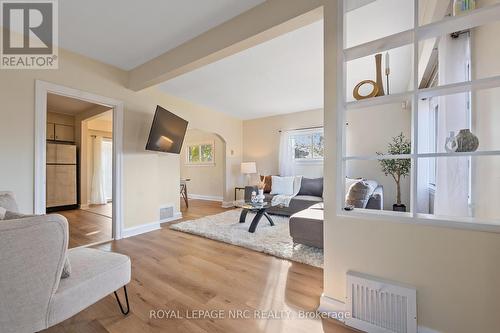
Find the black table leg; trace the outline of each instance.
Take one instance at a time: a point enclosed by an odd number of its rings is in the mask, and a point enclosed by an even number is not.
[[[253,219],[249,229],[248,231],[251,233],[254,233],[261,218],[265,213],[265,210],[259,210],[256,214],[256,215]]]
[[[240,215],[240,218],[239,223],[244,223],[246,220],[246,215],[247,217],[248,210],[244,209],[243,209]]]
[[[264,212],[264,216],[266,217],[272,227],[273,226],[275,225],[272,219],[267,212]]]

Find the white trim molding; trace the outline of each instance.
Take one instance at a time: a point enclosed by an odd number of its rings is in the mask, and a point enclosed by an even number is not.
[[[47,94],[51,93],[63,96],[77,99],[109,107],[113,109],[113,197],[112,228],[112,236],[114,240],[122,238],[122,230],[124,225],[123,216],[123,117],[124,108],[122,101],[67,87],[44,81],[35,80],[35,136],[34,191],[34,214],[45,214],[46,210],[46,131],[47,109]]]
[[[344,323],[345,321],[346,315],[350,316],[350,313],[346,313],[346,304],[343,302],[325,295],[326,294],[322,293],[319,306],[317,310],[318,312],[326,315],[331,318],[339,321]]]
[[[223,202],[223,197],[221,196],[200,195],[198,194],[188,194],[188,198],[190,199],[201,200],[212,201]]]
[[[130,237],[135,236],[153,231],[161,229],[161,227],[160,222],[151,222],[153,223],[149,223],[136,226],[127,228],[123,230],[122,235],[123,238],[126,238]]]

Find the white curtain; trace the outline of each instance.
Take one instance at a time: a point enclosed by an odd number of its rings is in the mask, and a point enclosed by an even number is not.
[[[280,176],[295,176],[295,170],[294,153],[293,148],[290,141],[291,139],[289,131],[282,131],[280,136],[279,159],[279,168]]]
[[[106,138],[103,142],[103,159],[105,171],[105,195],[108,202],[112,200],[112,170],[113,172],[112,161],[113,156],[112,153],[112,140]]]
[[[450,216],[469,216],[469,157],[454,157],[452,158],[438,158],[436,170],[436,189],[434,207],[434,214]],[[447,36],[442,38],[439,45],[439,85],[465,81],[469,79],[468,65],[470,61],[469,35],[465,34],[456,39]],[[456,135],[460,129],[470,128],[470,113],[468,109],[469,96],[467,92],[439,97],[437,141],[441,152],[450,131],[454,131]]]
[[[98,136],[93,139],[93,172],[91,188],[90,204],[104,204],[107,202],[106,197],[106,170],[104,161],[105,159],[103,145],[103,137]]]

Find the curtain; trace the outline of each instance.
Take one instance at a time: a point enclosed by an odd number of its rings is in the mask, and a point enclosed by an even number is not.
[[[106,204],[106,172],[104,160],[105,160],[103,145],[103,137],[98,136],[93,139],[93,173],[92,178],[91,189],[90,204]]]
[[[279,159],[279,168],[280,176],[295,176],[295,170],[294,153],[293,148],[290,141],[291,141],[290,132],[288,131],[282,131],[280,136]]]
[[[469,157],[450,157],[446,158],[437,158],[436,165],[436,189],[434,207],[434,214],[439,215],[468,217],[469,213]],[[470,80],[468,66],[470,62],[470,37],[465,33],[458,38],[454,39],[448,36],[441,38],[439,46],[439,84],[441,85]],[[447,137],[452,130],[457,134],[460,129],[470,128],[470,112],[468,108],[469,93],[462,93],[439,97],[437,141],[442,152]]]
[[[112,200],[112,171],[113,173],[112,160],[113,157],[112,152],[112,140],[106,139],[103,142],[103,162],[105,170],[105,196],[108,202]]]

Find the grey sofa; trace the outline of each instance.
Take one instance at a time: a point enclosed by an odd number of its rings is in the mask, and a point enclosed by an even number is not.
[[[323,204],[319,203],[292,215],[289,222],[289,232],[294,244],[302,244],[319,248],[323,248],[323,217],[324,215]]]
[[[319,196],[302,195],[298,195],[292,198],[288,207],[273,206],[268,209],[268,213],[276,215],[289,216],[308,208],[318,203],[323,203],[323,198]],[[383,187],[379,184],[369,199],[366,208],[367,209],[383,210]],[[245,186],[245,201],[249,202],[250,200],[252,191],[257,191],[257,186]],[[264,192],[265,201],[271,202],[273,195]]]
[[[125,287],[131,280],[131,264],[129,256],[87,248],[68,249],[68,222],[62,215],[53,214],[49,215],[25,217],[9,220],[0,220],[0,333],[13,332],[34,332],[42,330],[66,320],[104,297],[114,292],[122,313],[128,314],[128,300]],[[10,211],[17,211],[17,206],[11,192],[0,192],[0,206]],[[124,286],[127,302],[127,309],[125,312],[115,292]],[[60,279],[66,256],[70,259],[71,272],[69,277]]]

